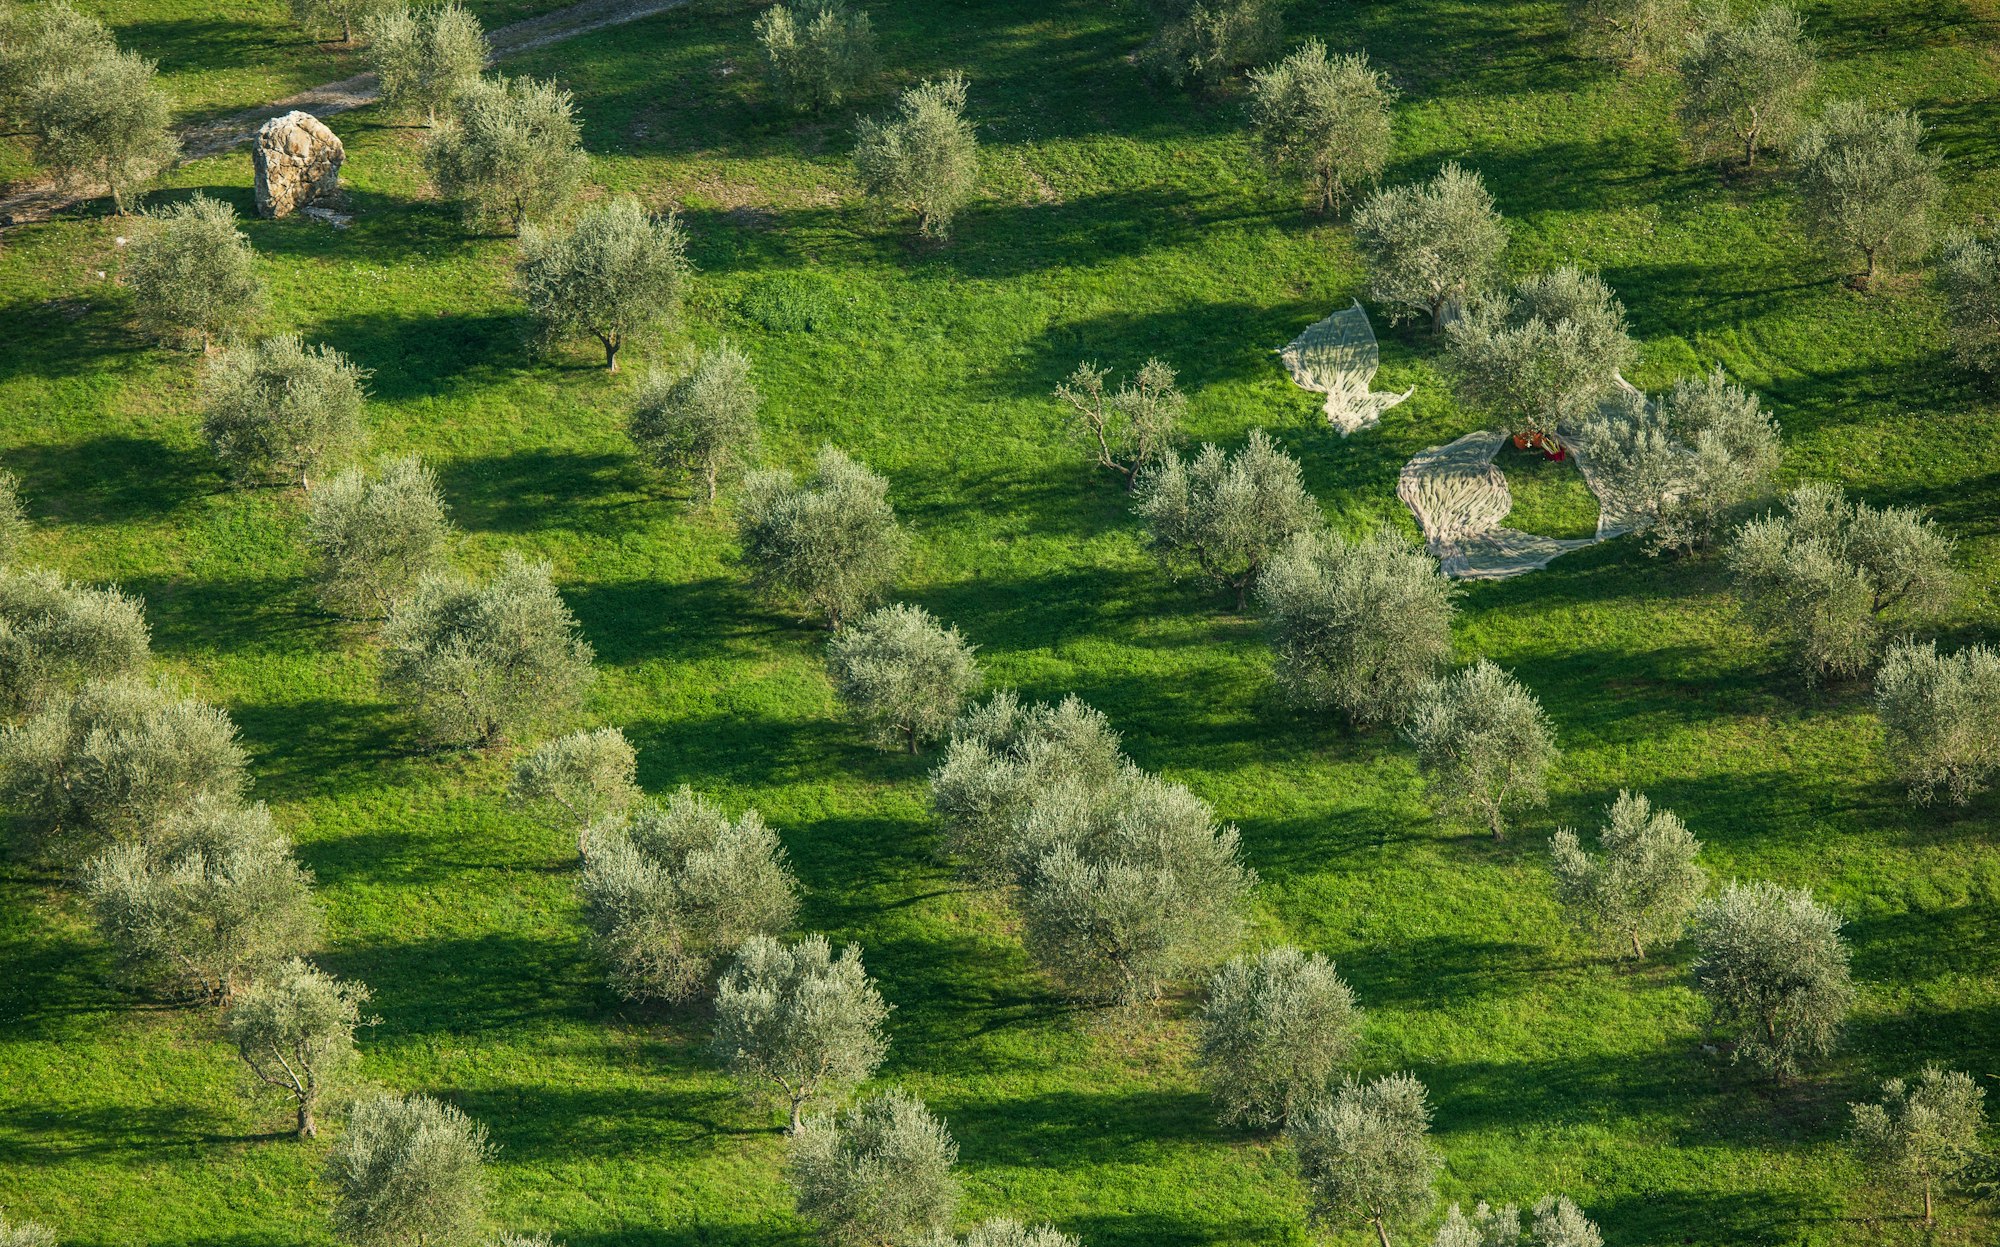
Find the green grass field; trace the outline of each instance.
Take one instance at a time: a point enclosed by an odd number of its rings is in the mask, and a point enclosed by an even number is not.
[[[1083,358],[1125,374],[1156,353],[1180,368],[1195,437],[1234,447],[1257,425],[1282,439],[1337,528],[1413,527],[1393,488],[1405,459],[1481,425],[1452,401],[1427,331],[1383,326],[1381,389],[1418,388],[1375,429],[1341,440],[1271,352],[1365,287],[1344,227],[1308,218],[1244,140],[1239,100],[1195,101],[1150,87],[1130,64],[1137,21],[1095,0],[879,0],[872,8],[891,76],[863,111],[925,74],[963,68],[985,148],[981,196],[944,250],[916,249],[864,212],[847,166],[854,114],[800,123],[767,107],[744,4],[699,0],[686,9],[536,53],[515,64],[574,90],[601,185],[682,211],[700,268],[684,329],[607,377],[584,346],[557,360],[528,354],[505,238],[469,236],[413,173],[419,132],[368,110],[340,117],[354,227],[248,221],[273,296],[262,332],[301,331],[373,368],[373,447],[422,453],[440,472],[471,570],[518,550],[549,559],[600,660],[591,716],[629,733],[649,791],[689,783],[778,827],[806,890],[800,927],[858,943],[895,1010],[886,1079],[924,1096],[958,1138],[971,1218],[1050,1219],[1094,1247],[1304,1242],[1303,1198],[1276,1143],[1218,1127],[1190,1068],[1190,996],[1137,1024],[1070,1010],[1037,979],[999,907],[934,861],[920,759],[875,751],[839,716],[820,664],[823,636],[747,590],[725,510],[693,509],[633,461],[621,412],[650,355],[728,337],[756,359],[772,459],[798,465],[830,439],[886,474],[915,551],[897,592],[963,629],[993,682],[1044,699],[1075,691],[1112,717],[1137,762],[1187,784],[1238,825],[1260,885],[1255,935],[1331,954],[1368,1010],[1365,1072],[1414,1071],[1432,1090],[1447,1200],[1576,1197],[1614,1245],[1992,1243],[2000,1219],[1955,1199],[1927,1234],[1902,1196],[1869,1187],[1841,1143],[1849,1103],[1928,1061],[2000,1077],[2000,799],[1916,812],[1884,771],[1865,684],[1808,691],[1737,617],[1715,562],[1656,561],[1621,539],[1464,594],[1456,647],[1511,668],[1542,698],[1566,750],[1550,799],[1504,842],[1429,815],[1404,745],[1289,711],[1273,689],[1258,624],[1144,555],[1122,491],[1062,438],[1049,390]],[[116,277],[122,224],[95,207],[0,237],[0,464],[22,475],[37,524],[33,559],[144,595],[162,668],[233,714],[253,755],[256,790],[296,838],[331,916],[324,965],[375,990],[364,1072],[377,1085],[444,1096],[492,1128],[497,1225],[550,1231],[573,1247],[730,1247],[806,1241],[783,1189],[778,1118],[744,1109],[701,1054],[702,1012],[635,1012],[610,993],[581,936],[572,841],[507,811],[504,756],[426,756],[407,717],[379,694],[370,636],[326,618],[305,582],[295,493],[229,490],[196,435],[199,360],[143,341]],[[1630,81],[1570,54],[1559,4],[1509,0],[1291,4],[1291,33],[1369,51],[1401,88],[1394,181],[1456,158],[1482,171],[1514,229],[1517,269],[1570,261],[1599,269],[1628,305],[1647,389],[1717,363],[1762,394],[1786,431],[1786,478],[1831,477],[1877,502],[1926,506],[1957,537],[1967,588],[1942,633],[1953,643],[2000,639],[2000,424],[1994,400],[1948,360],[1935,296],[1913,277],[1861,295],[1801,239],[1779,179],[1722,181],[1679,146],[1668,81]],[[0,868],[0,1208],[56,1225],[69,1245],[328,1243],[318,1145],[289,1141],[280,1105],[246,1106],[211,1015],[134,995],[53,873]],[[1777,1089],[1705,1052],[1683,951],[1628,971],[1560,925],[1542,861],[1555,828],[1592,826],[1621,786],[1681,813],[1717,875],[1808,885],[1847,917],[1861,995],[1842,1054],[1811,1079]],[[1823,91],[1916,107],[1950,161],[1949,218],[1982,218],[2000,189],[1999,16],[1979,0],[1812,0],[1805,13],[1826,60]],[[281,0],[101,0],[125,42],[157,57],[190,116],[246,105],[350,70],[285,30]],[[156,200],[202,188],[255,218],[242,151],[185,167]],[[484,4],[489,21],[544,6]]]

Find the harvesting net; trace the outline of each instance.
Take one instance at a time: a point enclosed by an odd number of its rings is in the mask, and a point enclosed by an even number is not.
[[[1401,394],[1373,393],[1369,387],[1381,363],[1378,344],[1365,310],[1358,301],[1311,326],[1278,352],[1296,384],[1309,391],[1327,395],[1324,408],[1328,423],[1344,436],[1378,423],[1382,412],[1404,401],[1414,392],[1413,388]]]

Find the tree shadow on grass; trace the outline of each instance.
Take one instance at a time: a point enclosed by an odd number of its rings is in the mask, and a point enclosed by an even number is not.
[[[390,1044],[445,1034],[493,1036],[554,1020],[589,1022],[605,1012],[601,968],[589,960],[579,931],[576,938],[560,941],[502,934],[341,947],[317,958],[331,973],[368,983],[375,992],[370,1009],[383,1020],[372,1033],[377,1043]]]
[[[1530,979],[1562,973],[1566,968],[1543,946],[1511,941],[1439,935],[1399,938],[1392,944],[1352,950],[1341,960],[1340,971],[1364,1002],[1376,1006],[1402,1008],[1426,1007],[1512,993]]]
[[[692,581],[634,580],[565,586],[562,594],[595,649],[599,665],[625,666],[665,662],[683,663],[756,658],[772,646],[788,648],[801,631],[794,622],[765,614],[762,604],[741,580],[708,577]]]
[[[302,700],[244,702],[231,707],[231,714],[254,755],[255,796],[278,800],[337,797],[377,790],[384,782],[385,769],[407,762],[418,743],[417,730],[408,716],[391,703],[310,697]]]
[[[153,1106],[127,1104],[46,1108],[26,1106],[0,1107],[0,1166],[18,1170],[72,1163],[81,1160],[150,1167],[177,1153],[187,1160],[218,1144],[256,1142],[283,1137],[279,1134],[231,1134],[221,1130],[224,1119],[212,1104],[181,1104]]]
[[[105,435],[65,444],[45,444],[17,447],[7,453],[7,465],[22,477],[24,493],[35,511],[66,523],[112,525],[169,515],[199,497],[219,490],[212,457],[200,449],[170,446],[156,439],[119,435]]]
[[[510,378],[523,364],[528,325],[523,313],[447,314],[441,311],[432,315],[376,313],[330,317],[302,329],[309,341],[333,346],[372,373],[367,386],[372,397],[391,402],[447,397]]]
[[[142,341],[129,327],[130,300],[119,288],[98,284],[79,293],[52,298],[16,300],[0,304],[0,341],[10,348],[0,352],[0,383],[22,377],[57,379],[123,371],[143,354]]]
[[[453,520],[465,530],[519,534],[560,530],[583,536],[608,538],[630,533],[642,523],[647,500],[640,495],[653,483],[631,455],[533,449],[447,460],[438,469],[440,482],[448,499]]]
[[[626,1086],[599,1089],[541,1084],[456,1089],[445,1092],[453,1102],[475,1120],[485,1124],[503,1162],[528,1164],[588,1157],[612,1160],[671,1154],[679,1161],[741,1149],[743,1140],[773,1137],[774,1127],[749,1124],[740,1096],[729,1086],[662,1086],[657,1079],[643,1089]]]
[[[931,1104],[946,1119],[960,1149],[962,1163],[973,1173],[986,1166],[1031,1167],[1073,1171],[1094,1164],[1164,1164],[1193,1145],[1218,1145],[1228,1137],[1216,1124],[1211,1100],[1196,1089],[1133,1089],[1101,1091],[1067,1090],[1036,1095],[1015,1095],[998,1102],[937,1096]]]

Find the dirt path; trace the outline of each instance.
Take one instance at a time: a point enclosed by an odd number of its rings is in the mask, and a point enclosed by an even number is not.
[[[371,103],[379,98],[379,82],[373,73],[365,73],[322,85],[261,106],[205,122],[182,131],[182,164],[217,154],[249,142],[266,121],[294,110],[304,110],[321,119]],[[487,35],[493,51],[489,63],[600,30],[635,21],[683,6],[689,0],[581,0],[565,8],[498,28]],[[51,215],[87,198],[63,192],[50,182],[16,184],[0,202],[0,229],[48,219]]]

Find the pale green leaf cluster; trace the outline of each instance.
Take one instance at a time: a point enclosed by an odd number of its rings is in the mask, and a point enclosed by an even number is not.
[[[363,30],[370,19],[400,5],[400,0],[290,0],[294,20],[315,36],[337,29],[343,42],[352,44],[357,31]]]
[[[1324,43],[1312,38],[1278,63],[1250,74],[1250,117],[1253,130],[1272,163],[1281,171],[1304,179],[1310,204],[1321,213],[1337,211],[1354,188],[1379,177],[1392,152],[1394,139],[1390,109],[1396,94],[1386,75],[1372,66],[1365,53],[1329,56]]]
[[[1496,1208],[1481,1200],[1469,1216],[1454,1202],[1432,1240],[1432,1247],[1603,1247],[1603,1238],[1598,1228],[1568,1196],[1545,1196],[1535,1204],[1529,1224],[1524,1228],[1520,1209],[1511,1203]]]
[[[299,335],[283,335],[222,353],[211,364],[204,384],[202,434],[219,460],[240,481],[287,480],[310,488],[311,473],[353,451],[366,440],[364,382],[369,374],[329,345],[307,346]]]
[[[1156,464],[1140,473],[1134,486],[1134,509],[1145,527],[1148,545],[1171,572],[1193,574],[1219,588],[1232,591],[1240,611],[1265,562],[1297,535],[1318,527],[1323,519],[1318,504],[1305,489],[1299,464],[1260,429],[1252,429],[1244,447],[1233,456],[1205,443],[1190,461],[1167,449]]]
[[[848,946],[836,959],[825,936],[813,934],[790,946],[763,934],[746,940],[717,984],[712,1050],[752,1099],[770,1097],[789,1107],[792,1130],[801,1129],[804,1105],[815,1099],[838,1097],[870,1078],[886,1057],[888,1042],[883,1027],[890,1009],[862,966],[859,948]]]
[[[806,1120],[789,1140],[787,1174],[798,1215],[813,1225],[826,1243],[918,1247],[948,1233],[962,1193],[954,1171],[959,1150],[943,1123],[915,1097],[894,1089],[857,1104],[841,1115],[823,1114]]]
[[[1699,958],[1693,968],[1693,984],[1709,1005],[1711,1027],[1733,1044],[1732,1059],[1749,1061],[1778,1076],[1790,1076],[1833,1050],[1855,996],[1840,917],[1814,900],[1809,892],[1762,881],[1732,885],[1698,906],[1692,927]]]
[[[62,68],[36,74],[27,84],[20,106],[38,163],[53,174],[64,187],[74,190],[101,188],[112,196],[116,212],[124,214],[129,199],[174,163],[181,148],[171,129],[171,102],[157,81],[157,64],[134,53],[105,48],[78,58]]]
[[[726,343],[691,355],[676,373],[654,372],[639,389],[629,420],[629,435],[647,461],[671,478],[694,478],[703,482],[708,500],[715,499],[722,474],[746,468],[757,459],[762,436],[758,416],[763,399],[753,380],[751,360],[743,352]]]
[[[1326,1094],[1335,1071],[1353,1062],[1360,1042],[1362,1012],[1352,991],[1327,958],[1288,946],[1230,960],[1211,978],[1199,1034],[1198,1059],[1203,1079],[1224,1121],[1266,1127],[1279,1125]]]
[[[38,1222],[11,1220],[0,1214],[0,1247],[58,1247],[58,1240],[53,1230]]]
[[[94,62],[116,51],[114,39],[107,27],[93,16],[80,12],[65,0],[0,0],[0,117],[19,121],[37,83]]]
[[[1851,1137],[1857,1151],[1876,1167],[1922,1188],[1924,1213],[1927,1223],[1932,1215],[1933,1188],[1957,1180],[1981,1154],[1981,1134],[1986,1124],[1983,1088],[1968,1074],[1928,1065],[1913,1083],[1897,1077],[1885,1081],[1878,1103],[1851,1105]]]
[[[691,267],[686,255],[686,236],[676,216],[653,217],[632,197],[620,197],[589,209],[567,230],[543,230],[532,224],[521,226],[521,255],[516,268],[515,286],[536,325],[540,342],[546,347],[584,333],[596,338],[605,352],[607,369],[616,370],[618,352],[629,336],[676,323]]]
[[[518,234],[528,222],[550,216],[569,202],[581,187],[589,166],[571,94],[550,81],[501,76],[475,79],[451,96],[451,110],[438,124],[422,151],[423,164],[439,196],[459,202],[468,228],[495,221]]]
[[[446,567],[453,532],[435,473],[414,455],[379,459],[370,473],[356,467],[339,473],[308,494],[305,544],[312,558],[321,598],[331,610],[353,617],[385,618],[394,603]]]
[[[409,110],[421,109],[431,124],[452,105],[457,96],[478,86],[490,50],[479,21],[456,2],[414,8],[395,3],[368,14],[362,25],[369,42],[366,58],[380,79],[383,97],[391,107]]]
[[[1701,845],[1672,811],[1654,810],[1647,797],[1621,790],[1599,835],[1600,855],[1586,854],[1575,831],[1566,828],[1557,832],[1552,844],[1552,870],[1566,918],[1581,929],[1629,946],[1636,958],[1644,958],[1646,944],[1678,939],[1708,883],[1708,873],[1696,862]]]
[[[759,16],[754,26],[764,57],[773,93],[780,102],[795,109],[817,113],[836,106],[863,88],[879,69],[879,56],[874,32],[867,13],[840,0],[797,0],[774,5]]]
[[[1095,447],[1097,464],[1122,474],[1130,488],[1138,473],[1158,462],[1174,445],[1189,402],[1177,385],[1175,369],[1158,358],[1150,358],[1132,378],[1111,392],[1104,385],[1109,371],[1087,362],[1079,363],[1074,373],[1055,388],[1054,397],[1067,406],[1069,427],[1076,436]]]
[[[1555,435],[1582,422],[1614,388],[1619,371],[1637,358],[1637,349],[1627,331],[1624,307],[1599,277],[1569,265],[1520,280],[1511,295],[1481,299],[1445,328],[1449,362],[1461,399],[1501,420],[1509,431]]]
[[[365,985],[336,978],[296,957],[281,963],[236,994],[224,1021],[224,1030],[257,1089],[274,1091],[290,1100],[295,1110],[298,1136],[309,1139],[317,1134],[316,1110],[325,1099],[348,1086],[359,1058],[353,1035],[363,1021],[360,1011],[371,995]]]
[[[983,680],[970,646],[954,627],[943,626],[921,607],[900,603],[877,609],[834,635],[827,647],[827,667],[838,696],[854,718],[869,728],[879,746],[917,752],[921,746],[945,737]]]
[[[0,470],[0,568],[12,566],[18,561],[32,529],[21,492],[19,477],[10,471]]]
[[[2000,247],[1991,239],[1959,234],[1946,241],[1934,278],[1944,298],[1952,351],[1963,366],[1988,374],[2000,372]]]
[[[1391,318],[1401,320],[1416,314],[1429,315],[1435,333],[1464,307],[1497,284],[1510,231],[1479,174],[1450,161],[1430,181],[1386,187],[1374,193],[1354,212],[1354,236],[1368,266],[1371,296],[1389,305]]]
[[[456,1108],[426,1096],[373,1095],[359,1100],[327,1159],[322,1179],[333,1195],[332,1221],[339,1238],[358,1247],[463,1247],[478,1240],[487,1194],[486,1166],[492,1154],[486,1129]]]
[[[146,213],[150,223],[133,240],[121,273],[133,296],[136,314],[143,328],[164,342],[192,336],[205,348],[254,319],[261,307],[265,288],[255,269],[255,255],[247,238],[238,230],[233,207],[198,192],[192,198]]]
[[[973,124],[964,118],[967,84],[963,76],[955,73],[940,79],[924,81],[902,93],[896,113],[886,120],[863,119],[854,156],[855,170],[867,196],[881,207],[913,214],[922,237],[941,240],[949,234],[953,219],[971,196],[978,175],[978,142]]]
[[[786,470],[768,470],[751,474],[744,482],[738,514],[738,532],[743,559],[760,585],[807,608],[834,629],[880,600],[903,563],[907,541],[887,496],[887,481],[831,445],[820,448],[812,474],[802,481]]]
[[[577,830],[580,846],[588,841],[584,830],[606,818],[623,814],[643,797],[636,780],[636,753],[622,731],[614,726],[581,730],[543,742],[516,762],[507,791],[510,803],[551,825]]]
[[[1807,225],[1826,247],[1848,258],[1858,254],[1865,263],[1864,285],[1880,273],[1928,253],[1931,242],[1931,219],[1942,193],[1942,157],[1921,147],[1926,129],[1913,113],[1906,110],[1875,110],[1852,100],[1834,102],[1798,137],[1792,153],[1798,164],[1797,183]]]
[[[1691,0],[1571,0],[1572,26],[1580,47],[1586,54],[1619,64],[1630,72],[1641,73],[1676,67],[1690,37],[1699,29],[1697,5]]]
[[[1938,654],[1934,643],[1904,640],[1890,647],[1874,681],[1876,705],[1884,730],[1889,763],[1906,785],[1912,802],[1926,806],[1939,796],[1960,806],[1984,789],[2000,767],[2000,650],[1977,644],[1951,654]]]
[[[100,589],[72,582],[52,571],[28,568],[9,570],[0,567],[0,721],[9,721],[40,710],[48,703],[90,681],[140,673],[150,655],[150,635],[142,601],[112,588]]]
[[[1307,1105],[1288,1120],[1285,1131],[1307,1190],[1309,1213],[1316,1222],[1332,1228],[1372,1224],[1386,1239],[1386,1226],[1423,1213],[1432,1205],[1434,1184],[1443,1158],[1429,1140],[1430,1110],[1424,1085],[1406,1072],[1363,1083],[1349,1077],[1335,1093]]]
[[[1680,117],[1695,147],[1713,153],[1742,150],[1745,167],[1754,169],[1759,148],[1780,144],[1791,136],[1817,76],[1816,54],[1799,13],[1781,4],[1773,4],[1740,18],[1721,5],[1709,9],[1683,51],[1679,65],[1682,82]]]
[[[1204,92],[1214,92],[1240,70],[1265,60],[1277,49],[1283,34],[1281,6],[1274,0],[1145,0],[1154,31],[1139,53],[1140,64],[1175,86],[1188,86]]]
[[[1546,798],[1546,776],[1559,756],[1552,727],[1535,696],[1512,676],[1484,659],[1438,683],[1420,700],[1404,732],[1415,747],[1428,794],[1441,811],[1471,813],[1484,819],[1496,840],[1503,835],[1507,810],[1543,805]]]

